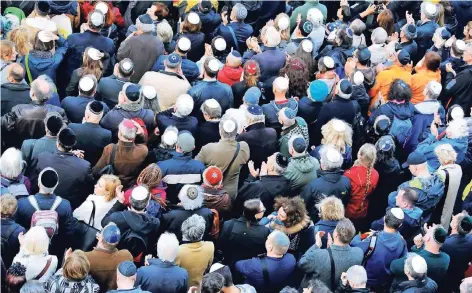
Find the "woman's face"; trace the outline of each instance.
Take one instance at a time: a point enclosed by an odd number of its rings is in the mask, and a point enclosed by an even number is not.
[[[95,184],[94,189],[94,194],[97,195],[104,195],[108,192],[107,191],[105,188],[105,181],[102,179],[101,179]]]
[[[283,207],[280,207],[277,214],[277,218],[281,221],[283,222],[283,221],[287,220],[287,215],[284,210]]]
[[[466,39],[467,38],[471,38],[472,29],[471,31],[468,25],[465,26],[464,27],[463,33]]]

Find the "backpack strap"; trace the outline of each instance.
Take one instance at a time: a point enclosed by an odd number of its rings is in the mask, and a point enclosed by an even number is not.
[[[326,249],[327,250],[329,254],[331,265],[331,290],[334,292],[336,284],[335,279],[335,265],[334,260],[332,255],[332,251],[330,247]]]
[[[269,274],[267,266],[267,262],[265,257],[262,257],[260,258],[262,271],[264,282],[264,288],[266,288],[268,287],[270,283]]]
[[[238,155],[240,150],[240,144],[241,143],[237,142],[237,146],[234,154],[233,157],[228,165],[228,166],[223,173],[223,179],[225,176],[228,172]]]
[[[367,261],[372,255],[374,252],[376,245],[378,234],[378,232],[374,232],[371,236],[368,249],[364,255],[364,258],[362,262],[362,266],[366,266],[365,265]]]
[[[51,257],[47,260],[46,264],[42,270],[34,279],[35,280],[40,280],[45,274],[48,270],[51,265],[52,261],[52,257]]]
[[[233,41],[235,44],[235,48],[239,53],[239,45],[233,29],[231,26],[227,25],[226,27],[227,27],[232,36],[233,40]]]
[[[55,200],[53,204],[50,209],[51,211],[55,211],[62,201],[62,198],[60,196],[56,196]]]
[[[31,72],[29,66],[29,54],[26,54],[25,59],[25,64],[27,76],[30,84],[31,84],[33,80]]]
[[[95,215],[96,211],[96,206],[94,201],[92,200],[91,199],[92,207],[93,205],[92,210],[88,223],[90,226],[94,226]]]
[[[8,240],[12,235],[14,232],[20,225],[16,223],[14,223],[9,226],[9,227],[5,232],[5,236],[4,238]]]
[[[41,210],[38,205],[38,203],[35,197],[33,196],[35,195],[30,195],[29,197],[28,195],[28,200],[33,207],[36,211],[40,211]]]
[[[448,191],[450,178],[449,173],[447,170],[448,169],[443,169],[443,170],[445,173],[445,177],[444,190],[446,193],[446,195]]]

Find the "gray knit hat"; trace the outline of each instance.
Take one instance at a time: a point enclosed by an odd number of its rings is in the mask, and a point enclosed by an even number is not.
[[[237,20],[242,21],[246,19],[248,12],[246,8],[243,4],[239,3],[238,3],[232,8],[236,10],[236,14],[235,16]]]
[[[439,8],[438,5],[431,3],[427,2],[423,2],[421,5],[421,12],[429,19],[435,19],[437,16],[439,12]]]

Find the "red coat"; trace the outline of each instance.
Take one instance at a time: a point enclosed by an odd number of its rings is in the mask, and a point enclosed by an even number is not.
[[[227,65],[223,65],[225,66],[219,71],[217,79],[221,82],[227,84],[231,86],[235,83],[240,82],[243,69],[240,65],[238,68],[233,68]]]
[[[126,26],[125,25],[125,21],[121,14],[119,9],[118,8],[113,6],[111,3],[107,3],[109,7],[109,8],[114,16],[114,22],[117,26],[122,27]],[[82,17],[83,15],[84,22],[88,22],[88,15],[94,8],[94,4],[93,4],[89,1],[85,1],[80,4],[81,12]]]
[[[379,175],[377,171],[372,168],[370,184],[369,191],[368,189],[367,194],[365,191],[367,183],[367,168],[363,166],[353,166],[353,167],[345,171],[344,175],[350,180],[351,188],[351,197],[346,207],[345,212],[345,217],[352,219],[357,219],[366,217],[367,213],[368,205],[368,197],[373,191],[376,187],[378,183],[379,179]]]

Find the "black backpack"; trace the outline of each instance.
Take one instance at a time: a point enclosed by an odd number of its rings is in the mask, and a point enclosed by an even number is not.
[[[14,232],[19,226],[18,224],[14,223],[15,224],[11,224],[7,230],[6,229],[5,233],[1,233],[1,244],[2,258],[4,254],[4,253],[11,252],[12,252],[12,248],[10,247],[9,246],[9,240],[12,235]]]

